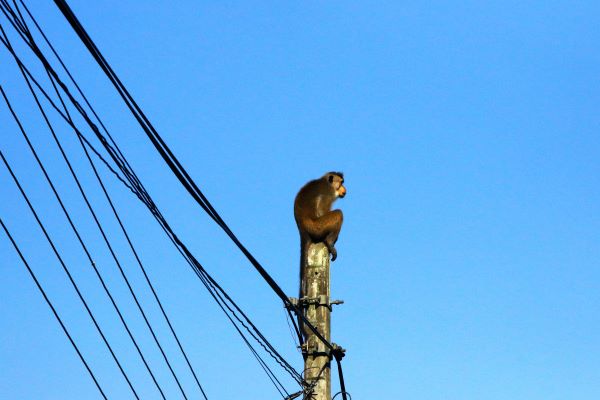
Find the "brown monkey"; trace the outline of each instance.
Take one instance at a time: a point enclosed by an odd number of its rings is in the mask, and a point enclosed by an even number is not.
[[[344,180],[342,172],[329,172],[322,177],[309,182],[301,188],[295,199],[294,206],[294,215],[299,230],[301,241],[300,289],[299,298],[303,298],[306,292],[304,286],[304,278],[308,249],[311,243],[323,242],[327,246],[333,262],[337,257],[335,246],[343,221],[343,215],[341,210],[330,210],[333,203],[337,198],[346,196],[346,189],[343,185]],[[307,335],[302,318],[298,315],[298,323],[304,339]],[[307,354],[303,353],[306,360]]]
[[[294,215],[299,230],[301,241],[302,260],[304,260],[308,247],[311,243],[324,242],[330,252],[332,262],[337,258],[337,252],[335,246],[343,221],[343,215],[341,210],[331,210],[332,203],[338,198],[343,198],[346,194],[346,189],[343,185],[344,181],[342,172],[328,172],[323,177],[309,182],[301,188],[295,199],[294,208]]]

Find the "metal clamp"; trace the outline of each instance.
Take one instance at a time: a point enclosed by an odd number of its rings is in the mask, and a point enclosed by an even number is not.
[[[303,297],[299,299],[291,297],[289,299],[291,304],[297,307],[303,308],[307,308],[311,305],[319,306],[323,306],[327,307],[332,312],[332,305],[340,305],[344,303],[344,300],[339,300],[329,301],[328,296],[324,295],[320,295],[317,297],[312,298],[308,297]]]
[[[338,345],[334,343],[332,343],[333,348],[331,351],[331,355],[337,359],[338,361],[342,359],[345,355],[346,349],[345,349]]]
[[[301,345],[300,348],[304,356],[310,356],[315,357],[322,356],[326,356],[329,358],[331,358],[329,349],[325,345],[324,343],[319,341],[318,343],[310,345],[307,341]]]

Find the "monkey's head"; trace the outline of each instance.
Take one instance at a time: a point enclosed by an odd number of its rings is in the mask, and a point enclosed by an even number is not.
[[[345,197],[347,191],[343,184],[344,180],[343,173],[341,172],[329,172],[322,177],[325,179],[333,190],[336,198],[341,198]]]

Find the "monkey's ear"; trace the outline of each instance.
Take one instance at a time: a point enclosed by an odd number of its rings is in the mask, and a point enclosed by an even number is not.
[[[333,183],[334,178],[333,175],[329,175],[328,178],[329,183]]]

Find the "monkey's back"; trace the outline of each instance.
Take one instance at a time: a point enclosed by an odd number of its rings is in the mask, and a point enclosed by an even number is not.
[[[322,215],[330,209],[332,201],[334,197],[333,191],[326,181],[321,178],[321,179],[312,180],[302,187],[295,198],[294,207],[294,213],[296,221],[300,228],[301,221],[308,219],[315,219]]]

